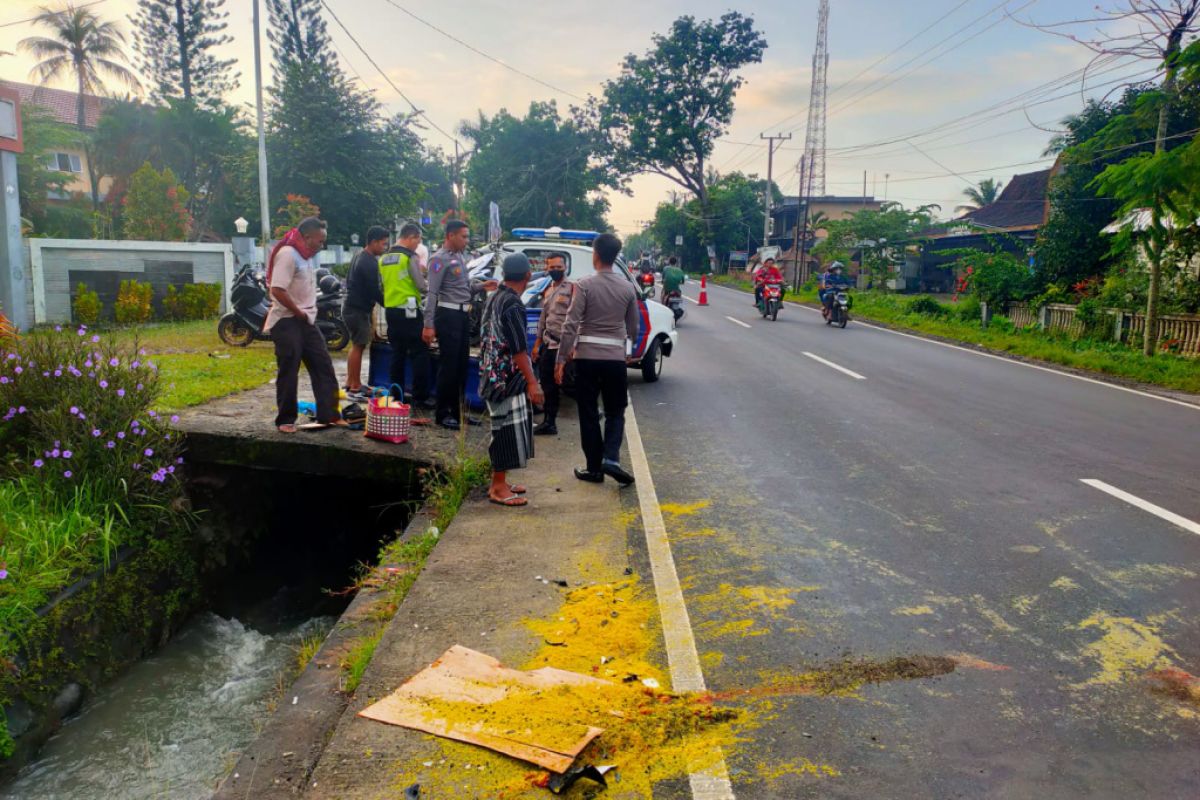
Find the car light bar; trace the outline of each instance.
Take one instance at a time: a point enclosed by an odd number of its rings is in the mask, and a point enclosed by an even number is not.
[[[513,236],[523,239],[575,241],[589,243],[593,242],[600,234],[599,232],[578,230],[565,230],[558,227],[552,227],[547,229],[535,228],[515,228],[512,232]]]

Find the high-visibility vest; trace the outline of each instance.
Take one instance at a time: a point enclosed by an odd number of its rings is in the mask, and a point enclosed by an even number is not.
[[[410,254],[403,252],[391,251],[384,254],[380,259],[379,270],[384,299],[384,306],[388,308],[398,308],[406,306],[410,298],[415,298],[417,305],[420,300],[420,293],[416,284],[410,273]]]

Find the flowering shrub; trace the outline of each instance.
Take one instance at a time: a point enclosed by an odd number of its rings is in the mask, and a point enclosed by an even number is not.
[[[125,238],[137,240],[182,241],[186,239],[192,222],[186,208],[190,197],[187,190],[179,184],[175,175],[169,167],[158,173],[147,161],[131,176],[128,192],[124,198],[124,230]]]
[[[87,325],[94,325],[99,321],[102,310],[102,304],[97,292],[89,290],[85,284],[79,283],[76,288],[75,295],[72,302],[73,316],[75,322]]]
[[[133,280],[123,280],[120,285],[116,302],[114,308],[115,319],[118,324],[135,324],[148,322],[153,316],[153,289],[151,285]]]
[[[69,496],[84,482],[96,503],[119,506],[126,515],[163,509],[180,491],[175,475],[181,464],[179,438],[152,408],[159,389],[157,369],[135,347],[107,343],[81,325],[78,330],[37,332],[4,348],[0,367],[0,448],[8,468],[14,476],[34,476],[61,496]]]
[[[173,285],[168,287],[162,302],[164,315],[167,319],[181,321],[210,319],[216,317],[219,311],[222,291],[220,284],[205,284],[186,284],[178,291]]]

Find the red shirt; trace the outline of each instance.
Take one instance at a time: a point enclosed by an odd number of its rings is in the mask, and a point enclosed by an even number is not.
[[[768,283],[783,283],[783,278],[782,274],[778,268],[773,267],[762,267],[755,273],[755,280],[756,284],[760,285]]]

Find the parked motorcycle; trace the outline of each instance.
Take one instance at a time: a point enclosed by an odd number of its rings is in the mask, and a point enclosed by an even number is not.
[[[684,312],[683,296],[681,290],[677,289],[666,293],[662,303],[670,308],[677,322],[684,316]]]
[[[827,325],[836,325],[844,329],[850,319],[849,310],[851,303],[849,293],[842,289],[836,290],[830,303],[823,310]]]
[[[783,288],[781,284],[774,282],[763,284],[757,306],[760,313],[764,318],[770,317],[771,321],[775,321],[782,306]]]
[[[246,265],[236,274],[230,296],[232,310],[221,318],[218,324],[218,335],[226,345],[245,347],[255,341],[269,341],[271,337],[263,328],[270,305],[269,295],[264,274],[254,269],[252,265]],[[350,342],[349,330],[341,315],[341,307],[344,294],[341,282],[327,270],[323,268],[317,270],[318,287],[316,324],[331,351],[342,351]]]

